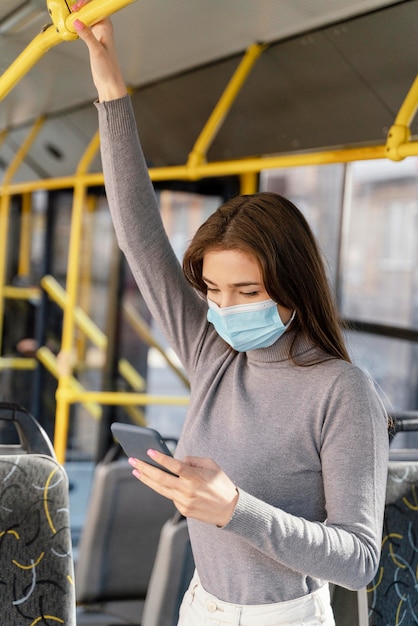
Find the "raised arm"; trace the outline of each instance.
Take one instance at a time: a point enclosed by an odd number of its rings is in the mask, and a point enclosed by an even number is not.
[[[74,26],[79,36],[85,43],[88,47],[93,80],[98,93],[99,102],[114,100],[122,97],[127,94],[127,89],[120,68],[117,56],[113,32],[113,28],[110,19],[106,19],[94,25],[91,29],[86,27],[80,20],[75,20]],[[72,11],[77,11],[89,1],[87,0],[80,0],[72,6]]]

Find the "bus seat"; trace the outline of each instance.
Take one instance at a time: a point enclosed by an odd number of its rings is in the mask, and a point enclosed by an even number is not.
[[[34,418],[22,407],[16,404],[0,402],[0,470],[1,492],[0,529],[0,583],[1,625],[6,626],[55,622],[71,626],[76,626],[75,594],[69,508],[69,490],[67,474],[62,466],[57,461],[49,438]]]
[[[157,494],[134,478],[126,457],[117,458],[121,448],[117,444],[95,468],[90,499],[78,548],[78,555],[75,566],[76,572],[77,626],[127,624],[139,624],[162,526],[173,514],[175,510],[173,503]]]
[[[406,460],[406,451],[401,452],[402,461],[395,458],[399,455],[394,449],[389,462],[382,548],[379,569],[373,581],[364,589],[359,592],[359,626],[385,626],[389,624],[401,624],[411,626],[418,623],[418,602],[417,585],[418,557],[418,450],[410,449],[409,454],[411,460]]]
[[[194,572],[194,562],[191,549],[186,519],[176,512],[174,516],[164,524],[161,533],[158,549],[147,592],[142,617],[141,626],[176,626],[178,619],[178,614],[181,601]]]

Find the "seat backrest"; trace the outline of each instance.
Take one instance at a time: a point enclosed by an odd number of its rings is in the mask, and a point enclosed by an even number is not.
[[[161,532],[157,555],[154,564],[142,615],[141,626],[176,626],[178,619],[178,614],[181,601],[194,572],[194,562],[191,549],[186,519],[177,513],[165,523]]]
[[[76,566],[76,589],[77,603],[82,605],[113,600],[139,600],[145,598],[153,563],[157,549],[160,532],[164,522],[172,516],[175,509],[173,503],[159,495],[141,483],[132,476],[132,470],[125,456],[121,459],[100,462],[96,467],[93,479],[91,495],[79,544]]]
[[[418,460],[391,461],[389,463],[382,549],[379,568],[375,578],[367,588],[367,604],[368,622],[364,616],[359,626],[385,626],[389,624],[401,624],[405,626],[412,626],[418,623],[418,604],[417,583],[418,561]],[[364,606],[364,594],[360,597],[359,604]]]
[[[49,623],[57,623],[76,626],[74,577],[70,528],[68,479],[65,470],[56,460],[50,441],[31,415],[21,407],[8,403],[0,403],[0,422],[15,423],[19,441],[18,445],[6,445],[0,441],[0,592],[1,622],[2,626]]]

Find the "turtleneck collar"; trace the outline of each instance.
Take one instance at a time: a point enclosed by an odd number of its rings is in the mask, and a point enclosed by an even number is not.
[[[270,363],[284,361],[290,359],[290,350],[293,341],[295,342],[292,351],[294,357],[300,356],[305,353],[311,352],[317,352],[315,345],[307,338],[303,335],[299,335],[295,337],[295,331],[289,328],[287,332],[282,335],[271,347],[255,349],[245,353],[249,362]]]

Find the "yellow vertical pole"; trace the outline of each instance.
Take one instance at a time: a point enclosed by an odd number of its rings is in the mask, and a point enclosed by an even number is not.
[[[84,235],[82,239],[83,245],[82,253],[83,261],[80,271],[80,286],[79,301],[81,309],[88,315],[90,311],[91,289],[92,248],[93,236],[93,222],[97,202],[95,196],[89,196],[86,200],[83,224],[83,229]],[[86,334],[79,331],[76,342],[77,361],[85,357],[86,343]]]
[[[4,291],[6,279],[7,253],[7,240],[11,199],[9,194],[6,193],[0,197],[0,356],[2,349],[2,343],[4,323],[4,313],[5,309],[4,302]]]
[[[254,172],[248,172],[240,175],[240,193],[243,195],[250,195],[256,193],[258,190],[258,173]]]
[[[31,245],[31,223],[32,201],[32,196],[29,192],[22,195],[21,225],[20,230],[19,256],[18,267],[18,276],[28,276],[30,273]]]
[[[91,141],[78,166],[75,177],[68,260],[66,287],[67,297],[64,308],[63,329],[61,347],[59,358],[59,370],[58,387],[56,397],[57,401],[54,436],[54,446],[58,461],[63,464],[65,460],[69,420],[71,381],[73,366],[75,318],[75,311],[77,303],[79,280],[79,261],[81,242],[83,210],[86,196],[86,185],[82,176],[87,172],[91,162],[99,148],[99,133],[97,132]]]
[[[2,350],[2,340],[4,324],[4,291],[6,279],[7,257],[8,246],[7,245],[11,201],[11,197],[8,191],[8,187],[39,132],[44,122],[44,118],[39,118],[34,124],[25,140],[19,149],[4,176],[2,187],[2,194],[0,198],[0,355]]]

